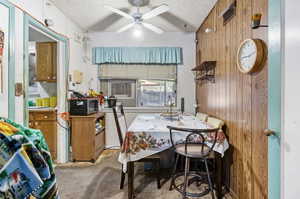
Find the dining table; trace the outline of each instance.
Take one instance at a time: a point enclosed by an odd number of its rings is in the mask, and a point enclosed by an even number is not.
[[[175,119],[166,118],[159,114],[138,114],[133,121],[127,130],[118,160],[123,164],[123,172],[127,172],[128,178],[128,199],[134,199],[134,162],[146,157],[159,153],[171,148],[172,146],[170,139],[170,133],[167,126],[179,127],[179,128],[202,129],[209,129],[214,127],[207,123],[200,120],[192,114],[181,114]],[[222,169],[223,159],[225,152],[229,147],[228,141],[225,136],[222,141],[218,141],[212,150],[215,152],[216,164],[216,195],[218,199],[222,198]],[[173,136],[175,143],[184,142],[188,133],[178,131]],[[208,146],[213,143],[206,143]]]

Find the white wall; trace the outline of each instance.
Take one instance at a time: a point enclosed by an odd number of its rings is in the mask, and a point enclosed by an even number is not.
[[[300,0],[285,0],[285,47],[284,51],[285,55],[284,74],[284,117],[283,115],[284,123],[284,129],[282,133],[283,137],[282,142],[282,156],[283,162],[282,175],[283,179],[282,184],[283,187],[282,198],[287,199],[298,199],[300,195],[299,182],[300,154],[300,115],[299,117],[300,109],[300,89],[299,91],[300,79],[299,77],[300,73],[299,59],[300,47],[300,15],[299,11],[300,7]]]
[[[89,33],[88,35],[90,38],[91,47],[157,47],[183,47],[183,59],[184,65],[178,65],[178,105],[180,105],[180,98],[183,97],[185,98],[186,111],[190,112],[194,112],[193,106],[195,103],[195,85],[193,73],[191,71],[192,68],[195,67],[195,47],[196,49],[195,40],[195,33],[168,32],[161,35],[146,31],[145,30],[143,38],[138,38],[134,37],[131,31],[130,31],[120,34],[112,32],[101,32]],[[91,68],[90,73],[96,81],[97,75],[97,69],[96,65],[92,65]]]

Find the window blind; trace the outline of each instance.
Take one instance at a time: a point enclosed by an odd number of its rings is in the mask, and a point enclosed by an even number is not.
[[[123,79],[151,79],[172,80],[176,80],[177,72],[177,66],[175,65],[146,65],[136,64],[138,65],[132,64],[101,64],[103,65],[99,65],[99,78],[102,79],[118,78]]]

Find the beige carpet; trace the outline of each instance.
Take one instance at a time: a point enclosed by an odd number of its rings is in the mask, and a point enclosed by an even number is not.
[[[56,173],[61,199],[127,199],[127,179],[126,179],[123,191],[119,189],[120,181],[120,170],[121,166],[117,160],[118,152],[105,152],[98,160],[96,164],[86,163],[79,163],[62,165],[56,166]],[[159,191],[156,186],[155,176],[149,172],[144,173],[143,164],[140,163],[135,165],[135,193],[136,199],[182,199],[181,195],[176,191],[169,191],[169,182],[167,173],[162,173],[162,187]],[[209,196],[203,197],[203,199],[212,198]]]

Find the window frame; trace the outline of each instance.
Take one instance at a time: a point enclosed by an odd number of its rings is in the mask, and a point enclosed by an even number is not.
[[[111,77],[101,77],[98,69],[98,90],[101,91],[101,80],[105,80],[109,81],[116,80],[124,80],[135,81],[135,99],[136,103],[134,107],[129,106],[125,106],[126,109],[126,107],[133,108],[168,108],[168,106],[167,105],[163,106],[140,106],[138,103],[138,92],[139,81],[143,80],[147,80],[152,81],[150,80],[157,81],[165,81],[165,96],[166,94],[166,82],[169,81],[174,81],[175,85],[175,89],[174,91],[176,95],[175,100],[175,107],[177,107],[178,103],[178,65],[174,65],[175,67],[175,79],[165,79],[151,78],[147,79],[131,78],[125,78],[115,77],[117,78]],[[108,95],[111,94],[111,83],[108,83]],[[134,97],[130,97],[126,98],[127,97],[123,97],[118,99],[127,100],[134,99]],[[100,65],[97,67],[101,67]]]

